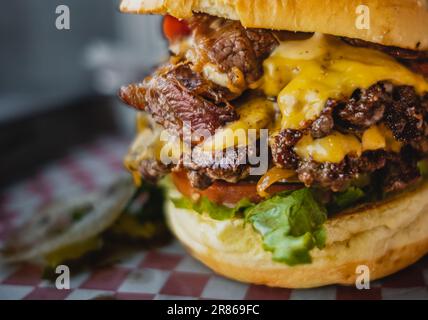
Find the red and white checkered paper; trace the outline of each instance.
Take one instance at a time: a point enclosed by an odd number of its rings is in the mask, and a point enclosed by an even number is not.
[[[112,266],[74,275],[71,269],[71,290],[58,290],[51,282],[41,279],[42,269],[34,265],[0,266],[0,299],[87,299],[102,298],[129,299],[319,299],[428,299],[428,256],[409,268],[382,280],[371,283],[371,290],[358,290],[352,287],[332,286],[313,289],[297,290],[270,288],[263,286],[245,284],[229,280],[217,275],[188,255],[177,241],[168,246],[154,251],[146,251],[138,253],[126,260]],[[0,241],[6,237],[10,227],[35,213],[53,199],[89,191],[112,181],[116,175],[123,173],[122,158],[129,142],[115,138],[107,138],[98,141],[93,144],[76,150],[63,159],[53,163],[28,180],[13,186],[0,195]]]

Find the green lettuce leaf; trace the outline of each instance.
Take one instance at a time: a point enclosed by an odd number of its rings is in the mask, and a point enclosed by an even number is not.
[[[339,211],[350,207],[355,204],[361,200],[365,197],[365,192],[361,189],[357,187],[349,187],[348,189],[343,192],[337,193],[334,194],[332,204],[331,204],[333,211]]]
[[[187,198],[171,199],[177,208],[193,210],[201,214],[206,213],[212,218],[218,220],[226,220],[235,217],[239,214],[244,215],[246,223],[251,223],[253,227],[263,238],[263,248],[273,253],[273,260],[291,265],[303,264],[311,262],[310,252],[314,247],[323,248],[326,240],[326,234],[323,225],[327,218],[327,213],[325,207],[316,201],[311,189],[303,189],[296,191],[289,191],[278,194],[258,204],[253,204],[247,199],[243,199],[233,208],[228,207],[214,203],[205,197],[201,197],[196,203]]]
[[[246,217],[247,221],[251,222],[255,230],[262,236],[264,249],[268,251],[272,252],[274,261],[282,262],[292,266],[312,262],[310,252],[314,247],[324,248],[326,237],[326,233],[323,225],[327,218],[327,212],[324,206],[316,201],[310,189],[302,189],[289,193],[281,194],[273,197],[251,208],[246,211]]]
[[[232,208],[222,205],[217,204],[211,201],[205,197],[201,197],[199,201],[194,202],[188,198],[183,197],[178,199],[171,199],[176,208],[183,209],[193,210],[201,214],[205,213],[209,215],[212,219],[219,220],[225,220],[233,218],[239,213],[244,211],[249,208],[255,205],[245,198],[240,201]]]

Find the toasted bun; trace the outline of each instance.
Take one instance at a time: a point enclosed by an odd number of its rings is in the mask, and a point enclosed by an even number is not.
[[[331,0],[195,0],[122,0],[120,10],[124,12],[143,14],[151,13],[158,14],[169,14],[178,18],[188,18],[195,12],[204,13],[235,20],[240,20],[245,27],[310,32],[317,32],[360,39],[389,46],[394,46],[416,50],[428,50],[428,4],[426,0]],[[358,29],[356,22],[362,12],[356,10],[361,4],[369,7],[370,25],[369,31]]]
[[[393,273],[415,262],[428,252],[428,183],[417,189],[383,203],[367,208],[339,215],[328,220],[326,224],[327,234],[326,246],[323,250],[315,249],[311,252],[314,261],[310,264],[291,267],[281,263],[273,262],[270,253],[263,250],[260,237],[248,224],[244,226],[242,219],[227,221],[217,221],[188,210],[176,209],[172,203],[167,204],[167,213],[169,224],[176,235],[188,249],[192,255],[220,274],[240,281],[277,287],[296,288],[306,288],[334,284],[354,285],[358,275],[355,269],[361,264],[369,267],[371,281]]]

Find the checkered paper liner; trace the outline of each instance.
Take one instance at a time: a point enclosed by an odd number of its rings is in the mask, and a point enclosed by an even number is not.
[[[42,279],[42,267],[27,264],[16,266],[0,266],[0,299],[111,299],[248,299],[379,299],[428,299],[428,256],[412,266],[394,275],[378,281],[372,282],[370,290],[358,290],[354,287],[333,286],[311,289],[297,290],[273,288],[236,282],[217,275],[187,254],[177,241],[169,245],[153,251],[142,251],[114,265],[73,275],[71,270],[70,290],[57,290],[52,282]],[[88,192],[111,182],[119,174],[123,173],[122,158],[130,141],[112,137],[99,140],[90,145],[77,149],[64,158],[51,164],[26,181],[13,186],[0,195],[0,242],[6,237],[12,226],[22,221],[53,200],[67,195]]]

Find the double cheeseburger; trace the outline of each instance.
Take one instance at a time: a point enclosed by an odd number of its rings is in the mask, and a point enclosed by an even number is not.
[[[304,0],[122,0],[121,12],[165,15],[163,25],[171,54],[170,59],[141,82],[122,87],[119,94],[124,102],[138,110],[138,135],[124,161],[138,183],[165,181],[168,188],[167,217],[172,230],[195,257],[220,274],[240,281],[290,288],[314,287],[331,284],[354,284],[364,265],[372,280],[391,274],[415,262],[428,252],[428,185],[424,180],[427,173],[428,139],[428,2],[423,0],[342,0],[338,1]]]

